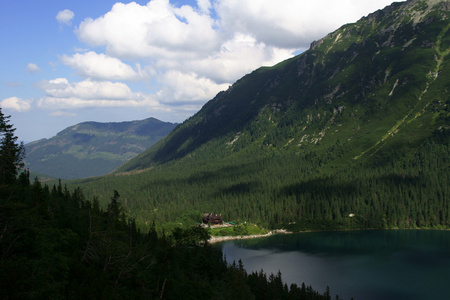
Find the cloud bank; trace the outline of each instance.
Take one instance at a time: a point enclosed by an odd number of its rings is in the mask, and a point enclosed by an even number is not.
[[[85,53],[77,53],[71,56],[64,55],[61,57],[61,61],[72,68],[78,70],[78,73],[83,77],[92,78],[102,80],[138,80],[147,79],[148,75],[141,68],[139,63],[136,64],[134,69],[117,58],[102,54],[98,54],[94,51],[90,51]]]
[[[46,96],[38,100],[37,105],[43,109],[52,110],[73,109],[91,107],[138,107],[149,106],[158,107],[158,103],[151,96],[147,96],[141,93],[133,93],[127,85],[119,82],[103,81],[94,81],[87,79],[80,82],[71,83],[65,78],[59,78],[48,81],[44,81],[39,84],[41,89],[45,91]]]

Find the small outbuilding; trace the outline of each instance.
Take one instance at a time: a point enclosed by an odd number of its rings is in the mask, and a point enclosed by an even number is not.
[[[221,215],[219,214],[205,213],[203,217],[203,223],[206,224],[217,225],[221,225],[223,224],[223,220]]]

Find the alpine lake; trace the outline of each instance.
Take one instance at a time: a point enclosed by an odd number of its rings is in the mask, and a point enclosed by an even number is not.
[[[300,286],[303,282],[322,294],[329,285],[332,298],[336,295],[344,299],[364,300],[395,299],[450,299],[450,231],[430,230],[365,230],[357,231],[313,232],[290,234],[278,234],[263,238],[226,241],[216,245],[222,249],[228,263],[242,261],[247,273],[263,271],[268,275],[281,271],[283,281],[289,285],[295,283]]]

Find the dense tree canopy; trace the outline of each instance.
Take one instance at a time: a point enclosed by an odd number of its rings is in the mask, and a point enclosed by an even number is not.
[[[114,189],[106,210],[101,209],[97,198],[88,199],[79,186],[71,191],[60,181],[51,188],[36,179],[30,184],[29,172],[22,172],[16,180],[24,148],[17,144],[12,126],[8,124],[8,117],[2,116],[2,162],[7,161],[10,165],[2,164],[2,181],[0,187],[0,299],[200,299],[205,298],[224,299],[330,299],[329,292],[319,293],[309,287],[283,284],[280,274],[267,277],[264,273],[247,274],[242,265],[228,264],[219,249],[208,244],[209,233],[201,227],[177,228],[172,235],[158,234],[153,225],[143,234],[137,226],[134,219],[128,216],[123,206],[118,192]],[[269,292],[262,298],[262,290]]]
[[[283,284],[280,274],[268,276],[262,272],[247,274],[241,263],[228,264],[224,259],[220,248],[208,244],[209,235],[206,229],[197,226],[175,229],[172,235],[158,234],[153,224],[146,233],[142,233],[133,219],[128,217],[122,207],[118,192],[114,191],[106,211],[100,208],[96,199],[88,200],[79,187],[71,192],[60,182],[52,187],[44,186],[37,180],[30,184],[26,172],[15,183],[4,185],[0,191],[0,298],[5,299],[197,299],[205,298],[224,299],[331,299],[328,291],[322,294],[309,287]]]

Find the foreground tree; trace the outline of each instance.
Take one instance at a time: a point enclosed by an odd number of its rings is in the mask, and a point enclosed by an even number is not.
[[[23,160],[25,156],[25,150],[23,142],[18,143],[18,137],[14,135],[15,129],[9,122],[10,116],[5,116],[0,107],[0,186],[13,183],[16,179],[17,173],[19,169],[23,167]]]

